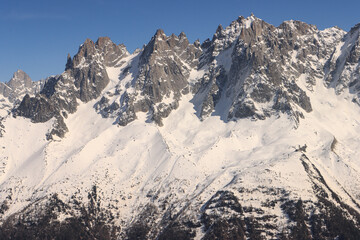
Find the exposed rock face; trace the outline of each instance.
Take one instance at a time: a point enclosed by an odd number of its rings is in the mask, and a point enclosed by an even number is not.
[[[326,76],[325,80],[327,85],[334,88],[338,94],[340,94],[345,91],[348,91],[355,94],[353,100],[355,102],[360,103],[359,99],[360,89],[359,83],[360,69],[359,61],[360,59],[360,24],[358,24],[354,27],[344,36],[343,41],[339,42],[325,66]]]
[[[177,108],[181,95],[185,94],[189,92],[188,80],[191,70],[196,68],[201,51],[200,47],[190,44],[185,34],[166,36],[163,30],[158,30],[142,51],[138,53],[137,60],[127,67],[123,73],[123,77],[130,74],[134,77],[133,81],[125,86],[121,93],[122,98],[118,101],[108,103],[108,99],[112,96],[107,96],[99,102],[98,109],[106,110],[102,114],[108,115],[110,109],[111,115],[118,115],[117,123],[123,126],[136,119],[136,112],[150,112],[150,120],[155,121],[158,125],[162,125],[162,119],[168,116],[172,110]]]
[[[197,114],[201,120],[211,115],[214,111],[215,106],[219,101],[223,93],[228,78],[226,71],[223,66],[215,66],[215,64],[211,64],[209,68],[209,72],[204,74],[202,78],[192,86],[192,92],[196,94],[194,100],[195,106],[197,106]]]
[[[30,118],[35,122],[45,122],[51,119],[51,118],[55,116],[56,112],[52,105],[49,104],[47,100],[40,95],[35,96],[37,97],[31,98],[28,94],[27,96],[26,94],[17,110],[18,114],[21,116],[25,117]],[[41,113],[39,114],[34,114],[34,112]]]
[[[200,84],[199,93],[202,96],[207,92],[201,107],[200,116],[207,115],[214,111],[219,115],[227,114],[227,119],[251,117],[257,119],[263,119],[269,116],[280,112],[287,113],[298,122],[303,113],[312,111],[311,102],[305,91],[298,86],[297,79],[305,76],[307,84],[306,88],[311,91],[315,83],[315,78],[324,78],[324,60],[328,59],[334,50],[335,46],[340,42],[345,33],[341,29],[334,28],[320,31],[314,26],[298,21],[288,21],[283,23],[277,28],[251,15],[246,19],[242,17],[233,22],[224,30],[220,25],[212,40],[206,42],[202,45],[204,53],[201,57],[200,67],[209,65],[210,71],[201,81],[205,83],[211,72],[221,72],[215,80],[210,81],[212,86]],[[232,104],[227,104],[227,108],[216,112],[215,107],[221,95]]]
[[[53,133],[62,138],[67,130],[64,120],[68,113],[74,113],[78,105],[78,99],[83,102],[87,102],[100,96],[102,90],[106,87],[109,82],[109,78],[106,71],[106,67],[112,67],[119,63],[122,58],[128,54],[124,46],[115,44],[107,37],[97,39],[99,40],[95,43],[88,38],[80,47],[78,52],[72,60],[68,55],[65,72],[58,76],[50,78],[46,83],[41,92],[32,98],[26,97],[24,98],[16,112],[16,115],[22,116],[30,118],[34,122],[45,122],[55,116],[57,122],[54,129],[50,131],[48,138],[52,138]]]
[[[112,67],[119,63],[122,57],[126,56],[127,54],[126,48],[122,45],[116,45],[107,37],[97,39],[99,40],[95,43],[88,39],[85,42],[80,48],[78,53],[74,57],[72,63],[66,64],[72,68],[67,68],[65,71],[69,73],[74,80],[74,84],[77,90],[77,96],[82,102],[87,102],[98,97],[102,91],[107,85],[110,82],[105,67]]]
[[[177,108],[181,95],[189,92],[187,80],[192,68],[196,67],[199,56],[201,52],[200,49],[189,43],[184,33],[177,36],[173,34],[168,38],[162,30],[158,30],[155,35],[147,45],[142,53],[140,57],[140,68],[135,87],[136,90],[140,91],[140,95],[144,96],[145,100],[141,102],[139,108],[143,110],[150,109],[153,111],[153,118],[155,122],[161,125],[161,119],[168,116],[171,111]]]

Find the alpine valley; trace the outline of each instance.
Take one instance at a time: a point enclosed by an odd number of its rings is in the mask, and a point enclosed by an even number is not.
[[[116,45],[107,36],[94,41],[87,39],[73,58],[69,54],[64,73],[33,82],[25,72],[18,70],[10,81],[0,83],[0,239],[246,239],[360,239],[360,23],[347,32],[336,27],[320,30],[315,26],[298,21],[285,21],[278,28],[252,15],[246,18],[240,17],[225,28],[220,25],[211,39],[190,43],[184,33],[168,36],[160,29],[143,48],[129,54],[124,44]]]

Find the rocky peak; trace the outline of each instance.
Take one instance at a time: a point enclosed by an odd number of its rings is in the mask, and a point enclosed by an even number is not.
[[[181,32],[178,37],[179,37],[180,40],[184,39],[187,40],[187,37],[185,33],[183,32]]]
[[[87,58],[92,58],[96,51],[95,47],[95,43],[90,39],[86,39],[85,41],[80,47],[78,52],[75,56],[73,61],[75,65],[79,65],[82,58],[89,59]]]
[[[312,25],[299,21],[290,20],[282,23],[278,28],[278,29],[282,30],[282,32],[280,32],[284,34],[284,37],[289,37],[293,38],[299,36],[314,33],[318,31],[318,30],[316,26]]]
[[[105,36],[106,37],[99,37],[97,41],[96,42],[96,46],[100,49],[105,49],[103,48],[111,44],[114,44],[109,37]]]
[[[260,41],[260,38],[265,35],[266,36],[271,35],[275,28],[274,26],[260,19],[252,17],[243,20],[242,22],[242,26],[243,26],[240,33],[239,38],[248,44],[252,44],[258,41]]]
[[[357,34],[356,33],[358,34],[360,27],[360,23],[357,24],[353,27],[350,29],[349,34],[355,34],[353,33]]]
[[[122,64],[121,59],[128,54],[124,45],[116,45],[107,37],[100,37],[95,44],[92,40],[88,39],[81,45],[77,54],[71,59],[70,54],[68,57],[65,72],[58,76],[50,78],[47,82],[42,92],[38,95],[32,98],[28,97],[24,99],[18,108],[16,114],[22,116],[30,118],[35,122],[43,122],[55,116],[55,128],[50,131],[48,138],[52,138],[54,134],[62,138],[67,130],[64,120],[68,114],[76,111],[78,104],[78,99],[85,102],[98,98],[110,81],[105,67],[113,67]],[[40,109],[38,106],[42,106]]]
[[[109,37],[99,37],[95,44],[91,39],[87,39],[80,47],[78,53],[74,57],[72,61],[74,67],[80,68],[89,64],[91,64],[95,61],[101,62],[104,66],[108,66],[110,67],[114,66],[119,63],[120,59],[128,54],[126,48],[123,44],[117,45],[111,41]]]
[[[196,41],[195,39],[194,45],[196,48],[200,48],[201,46],[200,40],[198,38]]]
[[[215,38],[221,35],[224,29],[223,28],[221,24],[219,24],[213,37],[215,37]]]
[[[95,44],[92,40],[88,39],[81,45],[77,54],[76,54],[71,62],[73,64],[67,64],[66,70],[70,76],[74,79],[75,87],[78,89],[80,101],[87,102],[99,96],[102,90],[106,87],[109,82],[109,78],[106,71],[105,67],[113,67],[122,64],[121,59],[129,54],[127,51],[125,46],[121,44],[117,45],[111,41],[109,37],[100,37]],[[69,58],[67,62],[70,62]]]
[[[325,47],[321,47],[319,40],[315,35],[319,32],[316,27],[297,21],[286,21],[277,28],[253,15],[247,18],[240,17],[224,29],[219,26],[211,42],[202,45],[205,53],[201,56],[201,66],[208,65],[210,69],[208,74],[201,80],[202,84],[198,92],[200,96],[205,96],[199,113],[202,119],[216,110],[216,105],[222,95],[226,95],[227,102],[232,101],[230,108],[220,109],[226,113],[216,113],[221,115],[228,113],[227,119],[250,117],[262,119],[279,112],[287,113],[292,116],[298,121],[302,115],[302,111],[308,112],[312,111],[311,103],[309,98],[293,79],[297,79],[302,74],[309,74],[309,84],[314,84],[313,74],[322,74],[318,71],[324,66],[313,67],[319,62],[308,61],[307,56],[314,54],[317,58],[323,57],[326,53]]]
[[[159,38],[157,39],[162,38],[166,38],[166,36],[163,29],[157,29],[155,33],[154,38]]]
[[[24,71],[19,69],[13,75],[13,76],[7,84],[10,88],[15,89],[21,86],[26,87],[31,87],[32,85],[32,81],[31,79]]]
[[[45,81],[43,80],[38,81],[34,82],[31,79],[23,70],[17,70],[13,75],[13,76],[8,82],[4,83],[0,83],[0,94],[9,99],[10,102],[17,102],[26,94],[28,94],[33,95],[41,91]]]
[[[127,55],[128,55],[127,49],[126,49],[125,45],[121,44],[117,45],[111,41],[109,37],[101,37],[97,40],[96,44],[96,48],[99,53],[103,59],[101,59],[105,66],[112,67],[118,64],[120,59]]]
[[[65,68],[65,70],[73,68],[73,63],[71,57],[71,56],[68,52],[67,58],[67,62]]]
[[[185,94],[189,92],[188,84],[188,80],[191,70],[197,66],[199,57],[201,53],[201,49],[199,45],[190,44],[184,32],[177,36],[174,34],[167,36],[162,29],[159,28],[140,54],[136,67],[138,71],[133,82],[134,86],[135,92],[125,92],[123,99],[124,101],[120,103],[120,106],[126,105],[125,111],[120,111],[118,121],[119,125],[125,125],[136,118],[136,111],[149,112],[150,119],[162,126],[162,118],[167,117],[172,110],[177,108],[181,95]],[[99,106],[103,104],[99,101]],[[106,103],[112,105],[112,103]]]
[[[170,36],[170,39],[167,37],[162,29],[158,29],[155,33],[154,35],[149,42],[145,47],[140,57],[141,61],[141,63],[146,63],[149,59],[152,53],[156,52],[157,51],[162,52],[160,51],[169,50],[170,48],[170,44],[168,44],[168,43],[171,38]]]
[[[188,64],[193,65],[193,60],[195,60],[195,54],[199,54],[200,50],[199,46],[196,47],[192,44],[190,44],[184,32],[181,32],[177,37],[174,33],[168,37],[162,29],[158,29],[155,34],[149,42],[145,47],[140,57],[140,64],[144,64],[149,63],[149,61],[159,55],[163,55],[165,58],[165,52],[170,55],[175,54],[177,58],[181,57],[180,58],[188,63]]]
[[[252,15],[246,18],[241,16],[236,20],[230,23],[230,25],[224,29],[221,24],[219,25],[211,41],[205,41],[202,46],[204,53],[201,57],[200,62],[201,62],[200,67],[213,61],[215,57],[219,55],[219,53],[234,46],[239,37],[247,43],[253,40],[256,40],[258,36],[262,34],[263,29],[273,27],[273,26],[256,17]]]

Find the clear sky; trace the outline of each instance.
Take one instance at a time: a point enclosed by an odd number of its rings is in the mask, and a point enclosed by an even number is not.
[[[21,69],[28,73],[34,81],[48,76],[63,73],[68,52],[73,56],[77,52],[79,45],[89,38],[96,41],[99,36],[108,36],[116,43],[124,43],[130,52],[146,44],[158,28],[163,28],[166,34],[185,32],[191,42],[197,39],[203,41],[207,38],[211,38],[219,23],[225,27],[239,16],[249,16],[252,12],[257,17],[277,26],[283,21],[292,19],[299,20],[316,25],[321,29],[334,26],[338,26],[347,31],[356,24],[360,22],[360,0],[354,0],[310,0],[295,1],[287,0],[249,0],[245,1],[235,0],[184,0],[180,1],[170,0],[0,0],[0,81],[8,81],[17,69]]]

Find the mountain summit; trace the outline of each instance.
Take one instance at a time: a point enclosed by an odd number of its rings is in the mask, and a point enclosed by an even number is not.
[[[129,53],[124,45],[114,43],[107,37],[101,37],[95,42],[89,39],[82,44],[74,57],[68,56],[64,73],[50,77],[34,92],[34,83],[23,71],[18,71],[10,82],[0,85],[0,89],[9,109],[0,120],[0,218],[0,238],[9,239],[170,239],[360,239],[360,142],[358,137],[360,112],[360,30],[359,24],[347,32],[335,27],[319,31],[316,26],[293,20],[284,22],[276,27],[252,15],[248,18],[240,17],[226,27],[219,26],[212,37],[202,42],[190,43],[185,33],[167,35],[160,28],[142,49]],[[6,87],[13,95],[4,93]]]
[[[0,94],[5,97],[9,99],[12,102],[18,99],[21,99],[25,94],[29,94],[33,95],[39,92],[43,86],[44,82],[45,81],[41,81],[33,82],[31,79],[25,72],[21,70],[17,70],[13,75],[13,76],[8,82],[4,83],[0,82]]]

